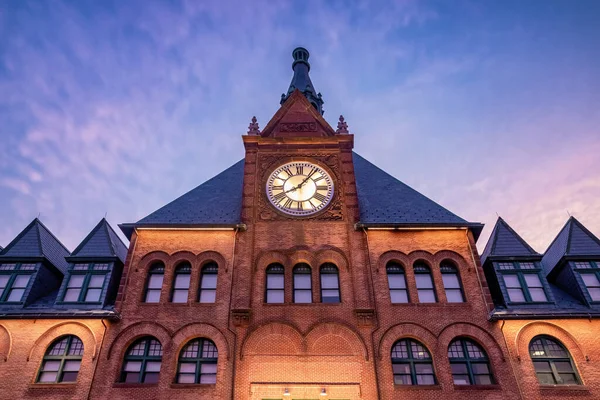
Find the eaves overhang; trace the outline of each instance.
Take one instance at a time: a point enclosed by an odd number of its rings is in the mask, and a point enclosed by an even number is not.
[[[355,230],[360,230],[364,229],[369,230],[395,230],[399,231],[406,230],[438,230],[461,229],[470,229],[473,234],[475,241],[478,239],[485,224],[477,223],[467,223],[463,224],[457,223],[377,223],[359,222],[355,224]]]
[[[213,230],[234,230],[245,231],[247,228],[246,224],[241,223],[229,224],[150,224],[128,223],[117,225],[130,241],[134,230],[157,230],[155,231],[164,230],[204,230],[208,231]]]
[[[513,311],[499,312],[495,311],[489,314],[488,320],[492,322],[502,320],[523,320],[558,319],[600,319],[600,312],[596,311],[586,312],[552,311],[553,312],[517,312]]]

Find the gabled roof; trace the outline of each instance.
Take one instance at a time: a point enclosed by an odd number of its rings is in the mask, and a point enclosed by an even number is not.
[[[104,217],[77,247],[71,255],[70,259],[75,258],[119,258],[124,264],[127,254],[127,246],[121,240]]]
[[[564,257],[581,257],[600,256],[600,240],[579,222],[575,217],[571,216],[567,222],[545,252],[542,263],[545,273],[548,274],[559,264]]]
[[[187,226],[234,226],[241,223],[242,190],[244,170],[244,160],[241,160],[234,165],[149,215],[134,224],[121,224],[120,227],[129,239],[134,227]]]
[[[68,268],[68,262],[64,259],[70,255],[67,249],[48,229],[38,218],[35,218],[7,247],[0,252],[0,263],[3,258],[9,258],[15,260],[22,258],[45,258],[59,270],[64,274]]]
[[[452,226],[469,227],[473,229],[476,239],[481,231],[483,225],[476,223],[470,223],[454,214],[427,197],[392,176],[357,154],[353,152],[353,159],[360,215],[360,223],[367,225],[429,226]]]
[[[469,223],[380,169],[354,152],[353,157],[360,213],[360,223],[365,225],[424,226],[442,227],[446,226],[471,227],[477,238],[483,225],[476,223]],[[130,236],[134,227],[205,226],[234,226],[241,223],[241,206],[244,159],[223,172],[134,224],[124,224],[120,225],[124,233]]]
[[[520,236],[499,216],[481,257],[481,263],[484,264],[489,257],[504,257],[508,258],[519,257],[541,257],[541,255],[531,248],[524,239]]]

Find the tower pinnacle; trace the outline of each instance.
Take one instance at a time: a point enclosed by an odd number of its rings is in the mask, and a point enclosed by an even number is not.
[[[313,85],[309,76],[310,66],[308,59],[310,55],[308,51],[302,47],[297,47],[292,53],[294,60],[292,67],[294,74],[287,93],[282,94],[280,104],[283,104],[296,89],[300,90],[303,94],[318,111],[324,115],[323,106],[324,101],[322,99],[321,93],[317,93]]]

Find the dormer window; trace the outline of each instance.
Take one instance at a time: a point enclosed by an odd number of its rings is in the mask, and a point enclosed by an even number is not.
[[[0,302],[15,303],[22,302],[24,294],[31,280],[31,277],[36,270],[38,265],[37,263],[5,263],[0,265]]]
[[[502,276],[508,297],[508,302],[515,303],[547,302],[548,300],[546,292],[540,276],[540,269],[538,264],[534,262],[500,262],[496,264],[496,269]]]
[[[100,303],[102,292],[107,279],[106,276],[111,264],[109,263],[77,263],[72,266],[65,291],[63,297],[63,302],[76,303]]]

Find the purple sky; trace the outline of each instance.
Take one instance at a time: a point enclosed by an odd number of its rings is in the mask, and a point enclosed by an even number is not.
[[[599,236],[600,230],[600,3],[596,1],[391,1],[387,2],[259,1],[36,1],[8,0],[0,2],[0,246],[6,246],[36,215],[72,250],[106,213],[111,224],[136,221],[214,175],[243,157],[242,136],[254,114],[263,128],[277,109],[281,93],[287,90],[291,77],[291,50],[300,44],[311,51],[311,76],[317,90],[323,93],[326,119],[334,126],[340,113],[346,117],[359,154],[467,220],[486,223],[478,248],[483,249],[498,212],[537,250],[542,253],[568,217],[567,210]]]

